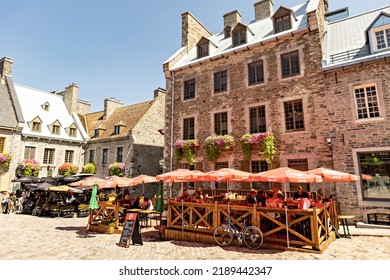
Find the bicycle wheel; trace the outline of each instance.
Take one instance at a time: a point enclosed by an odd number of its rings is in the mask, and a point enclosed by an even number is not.
[[[244,230],[243,235],[243,240],[246,245],[251,249],[256,249],[260,248],[263,243],[263,234],[260,229],[254,226],[249,226]]]
[[[219,226],[214,230],[214,232],[213,237],[217,244],[221,246],[225,246],[229,245],[232,241],[234,236],[233,233],[232,229],[229,228],[223,225]]]

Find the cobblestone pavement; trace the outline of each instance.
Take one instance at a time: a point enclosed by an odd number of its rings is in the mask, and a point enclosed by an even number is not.
[[[225,249],[212,244],[206,244],[177,241],[159,241],[150,237],[143,231],[143,245],[126,248],[119,247],[115,244],[119,241],[119,234],[106,234],[90,233],[85,237],[85,229],[87,222],[87,218],[49,218],[12,214],[8,215],[0,214],[0,235],[3,241],[1,246],[0,255],[0,260],[125,260],[129,259],[148,260],[286,260],[390,260],[390,236],[354,236],[350,239],[344,238],[337,239],[321,254],[259,249],[255,251],[242,247],[230,246]]]

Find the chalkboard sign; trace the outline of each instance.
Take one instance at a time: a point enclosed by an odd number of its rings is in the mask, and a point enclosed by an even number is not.
[[[124,223],[122,233],[119,241],[120,242],[116,244],[121,247],[129,247],[130,241],[131,238],[133,244],[138,244],[143,245],[142,238],[142,237],[139,230],[139,223],[138,214],[134,213],[128,213],[126,216]]]

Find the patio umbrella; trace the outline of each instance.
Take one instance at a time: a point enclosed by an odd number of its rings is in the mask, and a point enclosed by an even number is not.
[[[258,173],[250,176],[255,180],[265,182],[277,182],[284,183],[284,190],[285,198],[287,197],[286,192],[286,182],[295,183],[307,183],[320,182],[322,181],[321,177],[316,175],[294,169],[286,167],[281,167],[279,168],[270,170]],[[285,207],[286,223],[286,227],[287,247],[289,247],[289,242],[288,221],[287,206],[285,203],[284,209]]]
[[[47,182],[44,182],[40,184],[36,187],[40,190],[42,190],[47,191],[49,188],[54,186],[54,185]]]
[[[184,182],[193,182],[207,180],[208,175],[207,174],[197,170],[182,169],[179,169],[172,171],[155,176],[158,181],[162,181],[167,183],[171,183],[180,182],[181,184],[181,192],[183,193],[184,186]],[[183,211],[184,213],[184,202],[182,199],[182,230],[184,230],[183,221],[184,223]]]
[[[90,200],[89,205],[89,215],[88,222],[86,230],[86,236],[88,233],[88,231],[93,218],[93,211],[99,209],[98,201],[97,201],[98,183],[96,182],[93,186]]]
[[[322,177],[323,181],[322,187],[323,195],[325,195],[325,189],[324,182],[350,182],[357,181],[359,180],[359,176],[343,172],[330,169],[321,167],[322,168],[318,168],[311,170],[309,170],[308,173],[317,175]],[[328,226],[327,211],[325,210],[326,232],[328,236]],[[331,194],[330,187],[329,185],[329,195]]]
[[[75,182],[80,180],[80,178],[74,175],[71,175],[64,177],[62,180],[66,182]]]
[[[60,186],[52,186],[47,189],[49,191],[65,192],[82,193],[83,193],[83,191],[66,185],[62,185]]]
[[[223,168],[221,169],[212,171],[205,173],[208,175],[208,179],[209,181],[220,182],[226,182],[227,184],[227,189],[229,189],[228,183],[231,182],[247,182],[251,181],[251,177],[252,173],[247,172],[230,168]]]
[[[107,187],[106,180],[95,176],[91,176],[79,181],[74,182],[67,185],[74,187],[84,187],[89,186],[92,190],[92,188],[96,182],[97,183],[99,189]]]
[[[162,212],[164,211],[164,207],[163,190],[163,186],[160,182],[158,185],[157,192],[157,201],[155,206],[155,210],[158,211]]]
[[[142,184],[142,189],[144,195],[145,191],[144,190],[145,184],[154,183],[158,182],[158,181],[155,176],[144,175],[140,175],[129,179],[128,187],[129,185],[130,187]]]

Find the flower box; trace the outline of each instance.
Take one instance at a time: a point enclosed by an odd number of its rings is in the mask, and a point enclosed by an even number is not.
[[[219,135],[213,134],[206,138],[205,143],[205,147],[208,161],[211,162],[216,162],[218,159],[221,153],[231,151],[233,151],[235,147],[235,140],[233,136],[227,135]]]
[[[179,139],[175,141],[174,146],[175,157],[177,161],[179,161],[183,158],[185,158],[188,163],[192,165],[196,164],[195,163],[195,158],[196,150],[199,149],[199,144],[197,140],[195,139],[187,140],[183,140]]]

